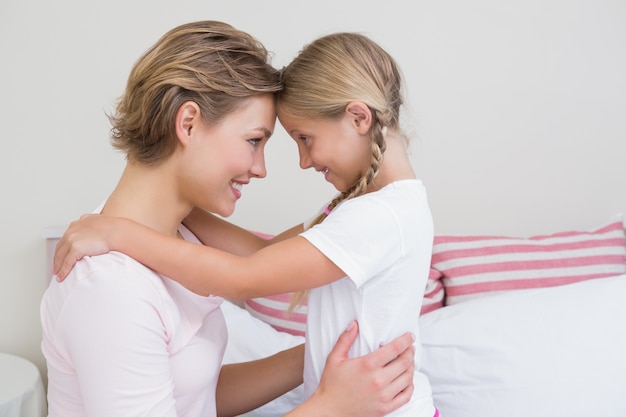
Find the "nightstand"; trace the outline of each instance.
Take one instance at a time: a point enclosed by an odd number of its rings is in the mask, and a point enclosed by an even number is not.
[[[47,414],[47,409],[46,396],[39,371],[35,365],[26,359],[13,355],[4,353],[0,353],[0,416],[5,417],[45,417]]]

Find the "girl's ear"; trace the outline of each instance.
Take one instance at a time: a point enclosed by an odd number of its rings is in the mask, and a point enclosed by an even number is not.
[[[188,143],[192,135],[192,132],[199,122],[201,113],[198,104],[192,101],[187,101],[182,104],[177,111],[175,118],[175,132],[180,143],[185,147]]]
[[[351,120],[352,125],[357,129],[358,133],[364,135],[368,133],[372,125],[372,113],[369,107],[365,103],[358,101],[354,101],[349,103],[346,107],[346,114]]]

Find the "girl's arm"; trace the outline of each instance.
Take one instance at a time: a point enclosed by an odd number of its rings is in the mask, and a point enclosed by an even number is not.
[[[183,224],[191,230],[204,245],[225,251],[236,255],[247,256],[270,244],[295,236],[302,232],[304,228],[302,224],[296,226],[281,233],[271,239],[265,239],[250,231],[233,224],[199,208],[194,208],[190,214],[184,219]]]
[[[202,295],[212,294],[235,300],[243,300],[256,297],[310,289],[341,279],[346,274],[305,239],[299,236],[283,240],[263,248],[247,257],[237,256],[212,248],[164,235],[131,220],[98,214],[83,216],[80,220],[73,222],[57,245],[54,258],[54,272],[60,281],[64,278],[77,260],[87,255],[96,255],[113,250],[123,252],[151,268],[179,282],[190,290]]]

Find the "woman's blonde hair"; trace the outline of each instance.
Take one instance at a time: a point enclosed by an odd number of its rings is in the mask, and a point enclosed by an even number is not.
[[[281,89],[280,74],[269,62],[269,54],[263,45],[250,35],[220,21],[199,21],[181,25],[167,32],[150,48],[136,62],[129,76],[125,91],[118,102],[115,115],[110,115],[112,143],[115,148],[125,152],[128,160],[138,161],[147,164],[155,164],[173,153],[177,145],[174,129],[174,121],[178,109],[185,101],[192,101],[198,104],[203,118],[207,123],[217,123],[225,116],[239,107],[247,99],[253,96],[266,93],[276,93]]]
[[[279,114],[312,119],[321,118],[336,119],[342,116],[350,102],[359,101],[367,105],[372,113],[371,144],[372,157],[369,169],[353,186],[337,195],[330,203],[326,211],[329,212],[342,201],[362,195],[377,175],[386,148],[385,135],[387,128],[399,128],[400,109],[403,103],[401,72],[395,61],[387,52],[371,39],[363,35],[355,33],[336,33],[319,38],[305,47],[294,60],[281,71],[283,88],[279,93],[277,106]],[[306,292],[296,293],[290,309],[292,310],[305,296]],[[323,221],[328,214],[323,211],[309,226],[310,227]]]

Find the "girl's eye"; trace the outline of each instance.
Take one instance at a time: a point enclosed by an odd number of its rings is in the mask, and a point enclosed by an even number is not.
[[[309,142],[309,137],[307,136],[299,136],[299,138],[298,139],[306,144],[307,143]]]

